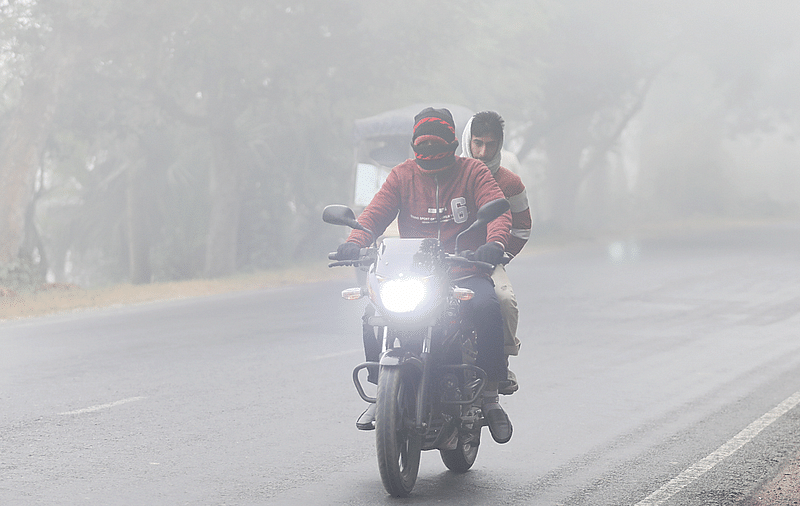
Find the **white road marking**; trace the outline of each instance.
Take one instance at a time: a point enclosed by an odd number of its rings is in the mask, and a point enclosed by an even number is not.
[[[638,503],[634,506],[656,506],[661,505],[681,490],[692,483],[705,473],[749,442],[760,432],[800,403],[800,391],[798,391],[761,417],[752,423],[712,453],[685,470],[666,484]]]
[[[124,404],[141,400],[145,399],[145,397],[134,397],[120,400],[114,402],[71,411],[59,413],[59,415],[74,415],[88,413],[110,408],[118,406]]]

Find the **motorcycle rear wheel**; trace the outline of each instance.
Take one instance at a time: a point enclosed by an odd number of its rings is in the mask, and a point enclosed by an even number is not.
[[[458,440],[458,445],[456,449],[452,450],[440,450],[440,455],[445,466],[449,469],[456,472],[465,472],[469,470],[476,460],[480,441],[480,431],[476,433],[460,434]]]
[[[385,488],[390,495],[397,497],[404,497],[409,495],[415,483],[419,469],[422,439],[413,429],[413,421],[415,417],[416,396],[418,387],[418,376],[413,370],[394,367],[386,368],[382,367],[379,373],[377,393],[376,426],[376,447],[380,474]]]

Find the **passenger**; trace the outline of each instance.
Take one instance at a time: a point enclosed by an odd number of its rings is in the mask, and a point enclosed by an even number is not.
[[[511,235],[505,252],[513,257],[520,253],[530,237],[532,222],[525,186],[519,176],[501,165],[501,154],[504,138],[504,122],[501,116],[493,111],[484,111],[476,114],[469,120],[463,132],[462,141],[463,156],[475,158],[484,162],[492,173],[510,205],[512,218]],[[515,296],[504,265],[498,264],[493,273],[492,277],[503,315],[504,347],[507,366],[509,357],[518,355],[520,342],[516,335],[519,313]],[[499,394],[510,395],[517,391],[519,387],[515,374],[509,368],[507,379],[499,383]]]

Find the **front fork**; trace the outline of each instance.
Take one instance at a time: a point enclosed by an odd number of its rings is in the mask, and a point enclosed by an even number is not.
[[[423,419],[424,409],[428,401],[431,370],[430,350],[433,328],[429,326],[427,334],[423,341],[422,351],[420,358],[422,365],[422,377],[420,381],[420,387],[417,394],[416,405],[416,418],[415,423],[416,429],[420,434],[426,430],[426,424]]]

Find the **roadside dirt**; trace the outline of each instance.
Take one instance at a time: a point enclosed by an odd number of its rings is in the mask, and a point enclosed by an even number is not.
[[[21,319],[98,308],[113,307],[151,302],[267,288],[332,279],[341,279],[354,275],[350,269],[331,269],[324,265],[297,267],[273,271],[263,271],[224,278],[194,280],[179,282],[155,283],[139,285],[123,284],[100,288],[85,289],[75,285],[57,285],[47,286],[35,292],[15,293],[9,290],[0,290],[0,321]]]
[[[797,455],[786,463],[772,479],[764,484],[743,506],[787,506],[800,505],[800,455]]]

